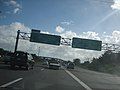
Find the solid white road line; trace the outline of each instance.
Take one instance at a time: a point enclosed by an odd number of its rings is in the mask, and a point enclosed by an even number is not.
[[[19,78],[17,79],[7,83],[0,86],[2,88],[4,88],[10,85],[19,81],[23,79],[24,78]]]
[[[93,90],[91,88],[79,79],[69,71],[64,69],[66,72],[67,73],[75,80],[80,84],[87,90]]]

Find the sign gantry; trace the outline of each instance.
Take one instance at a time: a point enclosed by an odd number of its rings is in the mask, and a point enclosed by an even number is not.
[[[103,41],[88,39],[79,38],[73,37],[72,39],[68,38],[64,38],[60,36],[56,35],[46,34],[40,32],[40,30],[34,30],[32,29],[31,33],[21,32],[19,29],[17,32],[16,42],[15,47],[15,51],[17,50],[18,42],[19,39],[29,40],[31,42],[41,43],[53,45],[58,45],[56,46],[63,45],[72,46],[72,48],[77,48],[91,50],[95,50],[99,51],[104,50],[110,50],[114,51],[119,50],[120,52],[120,45],[115,44],[103,43],[101,42]]]

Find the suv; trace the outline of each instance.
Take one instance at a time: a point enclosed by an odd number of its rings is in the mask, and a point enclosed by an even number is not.
[[[6,53],[3,58],[3,62],[6,64],[10,63],[13,53],[9,52],[10,53]]]
[[[32,55],[25,52],[20,51],[16,51],[14,54],[12,59],[10,63],[11,64],[11,68],[14,69],[16,65],[17,66],[19,67],[22,68],[20,67],[25,67],[27,70],[31,67],[33,70],[34,63],[35,63],[33,59]]]

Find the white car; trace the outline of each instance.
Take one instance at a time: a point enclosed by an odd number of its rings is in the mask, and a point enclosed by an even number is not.
[[[56,60],[50,60],[48,61],[49,65],[49,68],[52,69],[58,69],[59,71],[60,67],[60,63]]]

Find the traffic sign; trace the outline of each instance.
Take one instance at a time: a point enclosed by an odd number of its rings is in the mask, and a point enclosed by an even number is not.
[[[30,42],[42,43],[47,44],[56,45],[60,45],[61,37],[62,36],[53,35],[41,33],[36,31],[32,30],[30,40]]]
[[[83,49],[94,50],[101,51],[102,43],[102,41],[96,40],[87,39],[79,38],[75,38],[75,36],[72,40],[72,47],[75,48],[79,48]]]

